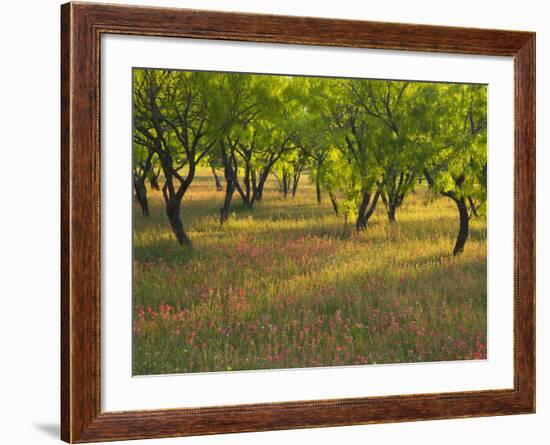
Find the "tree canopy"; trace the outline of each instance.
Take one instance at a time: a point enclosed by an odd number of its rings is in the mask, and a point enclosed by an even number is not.
[[[222,224],[228,219],[234,194],[250,209],[262,198],[265,184],[270,174],[276,178],[285,197],[296,194],[302,173],[307,171],[316,188],[317,203],[321,202],[323,194],[329,197],[336,215],[354,221],[357,230],[365,230],[377,206],[383,205],[389,224],[396,224],[400,207],[418,182],[425,181],[433,192],[451,199],[457,205],[459,229],[453,253],[458,256],[467,240],[469,219],[485,213],[487,202],[487,88],[481,85],[382,80],[279,76],[254,74],[135,69],[133,101],[134,190],[145,217],[148,213],[145,181],[148,177],[153,188],[162,172],[162,190],[168,219],[178,242],[191,246],[180,213],[181,205],[200,165],[210,166],[216,177],[217,187],[225,192],[219,218]],[[223,169],[224,187],[217,176],[215,168]]]

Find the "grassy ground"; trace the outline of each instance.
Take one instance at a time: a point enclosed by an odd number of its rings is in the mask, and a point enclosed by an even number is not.
[[[134,209],[134,346],[133,371],[134,375],[192,372],[474,359],[486,358],[486,222],[483,217],[472,221],[470,236],[463,255],[458,258],[450,258],[458,223],[455,205],[446,198],[428,199],[427,191],[421,187],[408,197],[397,215],[398,223],[390,229],[381,205],[364,233],[357,234],[351,225],[335,217],[326,195],[321,206],[316,205],[314,190],[306,177],[302,179],[296,198],[284,198],[270,182],[262,200],[252,211],[242,209],[239,196],[234,199],[235,212],[223,227],[219,225],[219,208],[224,194],[215,190],[212,177],[205,172],[195,180],[184,200],[182,218],[195,247],[190,252],[177,244],[166,219],[160,192],[149,192],[151,217],[143,217],[137,205]]]

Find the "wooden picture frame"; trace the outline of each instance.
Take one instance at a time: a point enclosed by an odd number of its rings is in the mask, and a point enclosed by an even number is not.
[[[83,3],[68,3],[61,6],[61,148],[62,243],[61,248],[61,438],[70,443],[330,426],[528,413],[535,412],[535,33],[296,17]],[[514,312],[514,389],[340,399],[144,411],[102,412],[100,402],[100,136],[100,39],[103,34],[117,34],[245,41],[487,55],[513,56],[515,73]]]

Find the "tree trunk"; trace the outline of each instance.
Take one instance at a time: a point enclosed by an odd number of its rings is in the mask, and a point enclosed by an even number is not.
[[[457,256],[463,252],[466,241],[468,236],[469,228],[469,218],[468,209],[464,197],[459,199],[455,200],[459,213],[459,217],[460,223],[459,230],[455,246],[453,250],[453,256]]]
[[[359,207],[358,214],[356,222],[356,227],[357,231],[361,231],[366,228],[369,220],[372,215],[373,214],[380,196],[380,192],[377,190],[372,201],[369,208],[369,204],[371,195],[369,192],[364,192],[363,197],[361,203]]]
[[[356,227],[357,231],[361,231],[365,228],[367,224],[367,220],[365,218],[366,213],[371,196],[369,192],[364,192],[362,198],[358,211],[356,222]]]
[[[258,180],[257,185],[255,190],[254,199],[258,201],[261,201],[263,197],[263,193],[265,186],[266,182],[270,172],[270,168],[264,168],[258,178]]]
[[[282,182],[276,174],[275,172],[272,172],[274,177],[276,178],[279,188],[279,192],[282,193],[283,191],[283,187]]]
[[[226,183],[224,202],[223,206],[220,210],[220,224],[223,225],[228,220],[231,202],[234,193],[237,186],[237,169],[236,162],[234,162],[234,154],[232,150],[229,158],[226,152],[224,143],[222,141],[220,145],[222,158],[224,169],[224,176]]]
[[[180,202],[175,198],[169,198],[166,202],[166,212],[172,228],[174,232],[179,243],[187,247],[191,247],[191,242],[184,229],[183,224],[180,217]]]
[[[329,192],[329,197],[331,201],[333,209],[337,217],[339,216],[339,211],[337,201],[335,195],[331,192]]]
[[[224,224],[227,220],[229,216],[230,206],[233,194],[235,190],[236,186],[236,174],[233,170],[231,166],[227,163],[224,170],[224,174],[226,181],[226,189],[225,193],[224,204],[220,211],[220,224]]]
[[[394,224],[396,221],[396,211],[399,205],[398,203],[398,199],[395,193],[381,193],[381,197],[383,202],[386,209],[386,213],[388,217],[389,224]]]
[[[366,213],[365,216],[366,221],[365,226],[366,224],[374,212],[376,208],[377,204],[381,194],[379,191],[377,191],[374,197],[370,207]]]
[[[390,224],[394,224],[396,221],[395,215],[396,211],[396,206],[392,203],[390,201],[388,208],[387,215],[388,213],[388,219]]]
[[[470,206],[473,216],[478,217],[477,208],[474,201],[473,200],[471,196],[468,196],[468,201],[470,205]]]
[[[289,186],[289,177],[288,173],[284,172],[282,177],[283,185],[283,192],[284,198],[287,198]]]
[[[214,166],[211,165],[211,169],[213,176],[215,180],[216,190],[219,191],[223,191],[223,187],[219,178],[214,167]]]
[[[262,197],[262,192],[258,184],[255,171],[252,171],[251,179],[252,185],[252,195],[251,200],[250,207],[252,207],[252,203],[256,200],[260,201]]]
[[[232,198],[235,188],[234,181],[228,182],[227,183],[223,207],[220,210],[220,224],[224,224],[227,220],[229,216],[230,206]]]
[[[321,196],[321,190],[320,181],[319,179],[317,174],[315,183],[316,187],[316,192],[317,204],[321,204],[322,197]],[[337,215],[339,215],[338,214],[337,210],[335,210]],[[333,207],[334,205],[334,200],[333,202]],[[331,199],[332,201],[332,197],[331,195]]]
[[[134,183],[135,195],[137,200],[141,207],[143,216],[149,216],[148,206],[147,193],[144,179],[139,176],[140,175],[134,174]]]
[[[155,190],[160,190],[160,187],[158,183],[158,179],[160,174],[160,167],[158,171],[156,174],[152,168],[151,171],[149,175],[149,180],[151,188]]]
[[[292,197],[294,198],[296,194],[301,175],[302,169],[301,165],[298,169],[295,169],[293,174],[292,181]]]

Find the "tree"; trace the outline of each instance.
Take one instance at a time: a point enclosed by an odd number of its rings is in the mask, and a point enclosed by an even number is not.
[[[348,82],[350,94],[356,106],[363,110],[373,120],[372,125],[376,125],[380,131],[377,135],[378,139],[375,145],[373,155],[381,171],[381,198],[385,207],[389,222],[393,224],[396,220],[396,212],[414,186],[415,180],[421,171],[424,161],[422,142],[430,130],[429,126],[431,105],[429,98],[429,85],[424,84],[399,81],[375,80],[353,81]]]
[[[224,201],[219,213],[222,225],[228,218],[234,194],[240,196],[244,207],[250,209],[262,198],[267,179],[272,174],[278,179],[282,193],[295,195],[303,172],[308,171],[315,185],[317,204],[322,202],[322,193],[328,194],[335,214],[355,219],[356,230],[364,230],[381,200],[391,225],[396,221],[396,213],[416,183],[424,177],[432,191],[452,199],[458,208],[459,229],[453,253],[457,255],[463,250],[468,236],[470,218],[484,214],[486,205],[487,169],[486,137],[486,88],[482,86],[377,80],[315,78],[139,69],[134,71],[134,191],[144,215],[148,214],[146,180],[153,189],[159,187],[159,178],[162,172],[162,192],[168,220],[180,244],[191,245],[179,213],[183,199],[193,180],[198,166],[210,167],[218,191],[224,191]],[[217,173],[216,168],[223,168],[224,188]]]
[[[156,190],[160,190],[159,181],[160,174],[161,172],[161,166],[155,167],[154,163],[155,157],[153,159],[153,164],[152,162],[151,168],[147,177],[149,180],[150,185],[152,189]]]
[[[162,190],[167,216],[173,231],[179,243],[191,247],[191,242],[185,231],[180,213],[181,203],[195,176],[197,166],[210,150],[218,138],[216,130],[211,124],[209,116],[212,98],[218,93],[212,82],[212,74],[208,73],[142,69],[134,71],[134,142],[142,147],[146,147],[156,155],[160,163],[165,181]]]
[[[381,137],[381,128],[371,124],[368,113],[354,105],[351,84],[358,81],[349,79],[333,81],[331,105],[332,123],[335,146],[341,153],[343,162],[348,164],[350,175],[348,189],[345,194],[347,200],[355,204],[356,228],[359,232],[365,229],[371,216],[373,215],[382,192],[382,185],[380,181],[381,170],[376,162],[375,151]]]
[[[220,211],[222,224],[227,218],[232,197],[235,190],[240,195],[244,206],[249,209],[253,208],[254,203],[262,199],[265,184],[274,166],[283,154],[293,149],[294,131],[289,121],[293,109],[290,97],[285,97],[286,93],[285,89],[289,81],[279,77],[252,75],[229,74],[222,79],[220,89],[222,91],[224,115],[218,117],[223,135],[219,142],[227,185],[224,205]]]
[[[317,204],[321,204],[322,199],[321,188],[322,178],[326,175],[324,171],[324,164],[334,146],[334,138],[331,130],[332,116],[329,108],[331,104],[330,97],[331,93],[330,88],[331,82],[321,78],[296,79],[294,92],[302,108],[298,118],[294,123],[297,129],[300,150],[307,158],[312,174],[312,179],[315,183]],[[334,195],[331,198],[336,213],[338,213]],[[329,188],[328,193],[332,194]]]
[[[487,106],[486,87],[481,85],[447,85],[437,90],[437,112],[433,115],[439,127],[439,133],[432,143],[432,156],[426,164],[424,174],[432,190],[446,196],[456,204],[458,212],[459,228],[453,252],[454,257],[463,252],[468,236],[470,219],[485,212],[487,200]]]
[[[213,179],[214,177],[215,186],[217,191],[223,191],[224,188],[216,171],[216,167],[217,169],[219,167],[217,158],[213,155],[214,150],[211,150],[208,156],[208,158],[206,162],[212,173]]]
[[[152,160],[154,152],[145,145],[141,145],[136,143],[134,147],[133,166],[133,182],[135,197],[141,207],[143,216],[149,216],[148,202],[147,195],[147,190],[145,185],[145,181],[151,169]]]
[[[279,187],[285,198],[290,192],[294,198],[295,197],[300,179],[306,165],[307,156],[304,150],[298,147],[295,150],[287,151],[272,168],[272,172],[279,183]]]
[[[250,177],[251,149],[246,147],[254,147],[256,134],[254,128],[266,104],[268,92],[264,85],[257,76],[236,74],[225,74],[217,79],[218,87],[221,93],[216,116],[216,121],[220,128],[219,152],[219,157],[224,169],[224,176],[226,183],[224,201],[220,213],[221,225],[228,219],[230,207],[234,193],[237,189],[244,202],[250,206],[253,204],[250,189]],[[246,194],[239,183],[239,171],[245,165],[245,178],[248,186]]]

